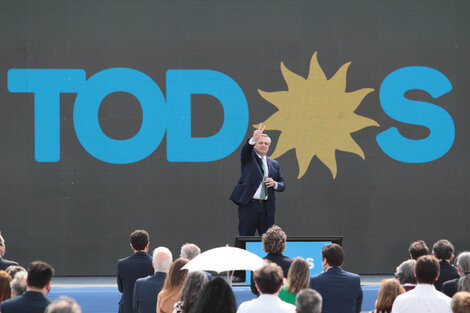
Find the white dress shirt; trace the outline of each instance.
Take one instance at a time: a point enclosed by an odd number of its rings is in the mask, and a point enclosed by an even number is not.
[[[238,308],[237,313],[295,313],[296,310],[294,305],[288,303],[281,300],[277,295],[269,294],[261,294],[258,298],[248,301],[242,303]]]
[[[392,313],[452,313],[450,305],[452,299],[435,289],[434,285],[430,284],[424,284],[418,283],[416,287],[412,290],[398,296],[393,303]]]

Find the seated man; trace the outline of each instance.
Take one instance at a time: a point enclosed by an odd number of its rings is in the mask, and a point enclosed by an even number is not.
[[[320,313],[322,305],[322,298],[320,294],[314,290],[310,289],[304,289],[299,292],[296,297],[296,313]]]
[[[5,301],[1,303],[1,313],[44,313],[45,309],[52,302],[45,297],[48,293],[50,289],[52,277],[54,273],[54,269],[48,264],[40,261],[36,261],[30,264],[28,271],[27,282],[27,290],[25,294]]]
[[[450,262],[454,256],[454,247],[451,242],[445,239],[441,239],[434,244],[432,248],[432,252],[435,257],[439,260],[440,270],[439,277],[434,284],[437,290],[442,291],[442,286],[444,282],[460,277],[457,268],[450,264]]]
[[[237,313],[295,313],[295,306],[292,305],[281,300],[278,296],[280,290],[283,284],[283,276],[282,269],[276,264],[269,262],[254,272],[254,280],[260,296],[258,298],[244,302],[238,308]]]
[[[5,270],[10,266],[14,265],[18,265],[18,263],[16,262],[4,259],[3,258],[4,255],[6,250],[5,240],[2,236],[1,231],[0,234],[0,270]]]
[[[344,252],[341,246],[337,244],[329,244],[322,247],[322,258],[323,272],[310,278],[309,288],[316,290],[321,294],[323,300],[322,313],[357,313],[361,312],[361,308],[363,296],[359,275],[344,271],[341,267],[344,261]]]
[[[442,293],[436,290],[434,283],[437,279],[439,275],[439,264],[436,258],[432,256],[423,256],[417,259],[415,270],[415,275],[417,279],[417,286],[412,290],[398,296],[393,303],[392,310],[393,313],[451,313],[450,305],[451,299]]]

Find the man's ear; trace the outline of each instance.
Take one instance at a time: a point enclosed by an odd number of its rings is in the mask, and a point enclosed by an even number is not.
[[[129,244],[131,249],[134,250],[135,250],[131,242],[130,244]]]
[[[435,280],[436,282],[439,278],[440,274],[439,271],[436,277]]]
[[[255,282],[255,286],[259,294],[261,294],[261,292],[257,284]]]

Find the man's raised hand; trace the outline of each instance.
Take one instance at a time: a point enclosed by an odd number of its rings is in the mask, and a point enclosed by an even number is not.
[[[260,138],[262,135],[265,128],[266,127],[261,124],[263,123],[260,123],[258,129],[255,130],[253,134],[253,138],[252,136],[253,141],[257,142]]]

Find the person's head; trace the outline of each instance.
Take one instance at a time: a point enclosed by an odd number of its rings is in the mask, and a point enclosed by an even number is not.
[[[81,308],[76,301],[70,298],[66,297],[62,297],[48,305],[44,313],[80,313],[82,312]]]
[[[453,258],[454,248],[453,244],[449,241],[445,239],[442,239],[433,244],[432,251],[432,252],[434,256],[440,260],[450,261]]]
[[[204,272],[200,271],[195,271],[189,273],[184,283],[181,294],[181,301],[183,301],[184,305],[183,309],[183,313],[192,313],[194,310],[196,302],[202,290],[208,282],[207,276]]]
[[[291,293],[297,294],[299,291],[308,287],[310,270],[309,264],[306,260],[301,257],[297,257],[292,263],[289,269],[287,277],[287,291]]]
[[[286,248],[286,243],[287,237],[284,231],[278,225],[272,225],[262,236],[263,250],[268,253],[277,254],[281,254]]]
[[[376,310],[379,311],[390,312],[392,308],[393,303],[398,295],[405,293],[404,289],[396,279],[384,279],[381,284],[379,291],[378,298],[375,305]]]
[[[235,297],[231,287],[221,277],[216,277],[206,284],[206,285],[201,292],[195,306],[194,313],[217,313],[221,312],[228,313],[234,313],[237,311],[237,307]]]
[[[341,246],[335,243],[334,243],[323,246],[322,251],[321,251],[324,270],[328,267],[338,267],[343,265],[344,259],[344,252]]]
[[[149,235],[147,231],[143,230],[136,230],[131,233],[130,238],[130,244],[132,249],[137,252],[142,251],[146,251],[148,250],[149,240]]]
[[[5,271],[1,270],[0,273],[0,302],[11,298],[12,293],[11,290],[10,283],[12,279],[10,275]]]
[[[463,252],[461,253],[460,253],[457,259],[457,265],[460,275],[462,276],[458,283],[458,290],[461,291],[470,291],[470,252]]]
[[[274,263],[268,262],[254,272],[254,279],[256,286],[258,290],[261,294],[277,294],[282,286],[284,277],[283,276],[283,272],[280,266]]]
[[[17,273],[22,272],[27,273],[26,269],[24,267],[17,265],[10,265],[5,271],[14,279]]]
[[[167,276],[164,283],[163,290],[172,291],[170,290],[180,289],[182,286],[186,278],[188,272],[186,269],[182,271],[182,267],[187,264],[189,260],[181,258],[177,258],[171,265]]]
[[[0,257],[4,257],[3,256],[5,253],[6,248],[5,244],[5,240],[2,235],[1,230],[0,232]]]
[[[37,290],[41,290],[43,293],[47,294],[50,289],[50,285],[52,277],[54,274],[54,269],[48,264],[44,262],[40,261],[36,261],[31,263],[28,269],[27,281],[26,281],[28,291],[33,289]]]
[[[169,270],[172,262],[172,254],[171,252],[168,248],[164,247],[157,247],[153,252],[153,265],[155,272],[161,272],[168,273]]]
[[[191,260],[200,254],[201,252],[200,248],[196,245],[192,243],[185,243],[181,248],[180,257],[185,258],[189,260]]]
[[[316,291],[312,289],[302,289],[297,295],[296,298],[296,313],[320,313],[322,305],[322,298],[320,294]]]
[[[460,291],[462,292],[457,292],[452,298],[451,304],[451,308],[453,313],[470,313],[470,292],[466,291]]]
[[[430,255],[420,256],[416,262],[415,271],[415,275],[418,283],[429,284],[434,284],[435,280],[437,280],[439,273],[440,267],[438,261],[435,257]]]
[[[270,144],[271,144],[271,140],[269,136],[263,133],[254,146],[255,151],[260,155],[263,156],[265,156],[269,150]]]
[[[10,284],[13,294],[11,295],[15,297],[23,295],[26,291],[27,287],[26,285],[27,273],[26,271],[20,271],[16,273],[14,278],[13,279]]]
[[[411,259],[417,260],[420,256],[427,255],[429,254],[429,249],[426,244],[423,240],[418,240],[410,244],[409,249],[408,249]]]
[[[414,274],[416,262],[416,260],[412,259],[410,259],[403,262],[396,268],[396,271],[395,275],[401,284],[405,284],[407,283],[412,284],[416,284],[416,278]]]

